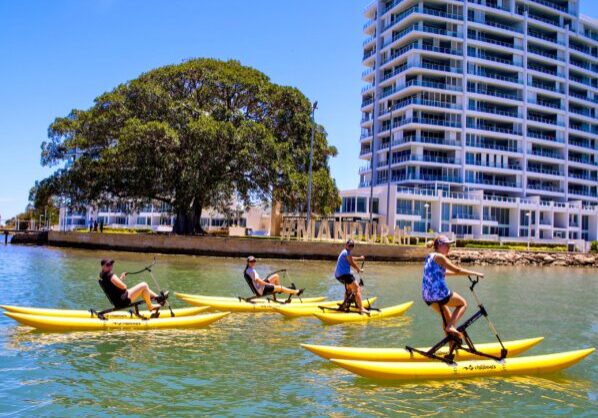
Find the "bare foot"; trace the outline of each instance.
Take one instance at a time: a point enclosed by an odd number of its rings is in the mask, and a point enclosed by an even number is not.
[[[161,305],[150,305],[152,306],[148,309],[151,311],[160,309],[163,306]]]
[[[463,338],[463,334],[457,330],[454,326],[448,326],[444,329],[447,334],[451,334],[456,336],[460,338],[461,339]]]

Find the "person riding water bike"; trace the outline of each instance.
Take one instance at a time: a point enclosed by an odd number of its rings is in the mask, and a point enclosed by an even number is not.
[[[252,282],[255,289],[259,296],[274,295],[278,293],[282,293],[292,295],[299,296],[303,293],[304,289],[294,289],[285,287],[280,284],[280,278],[278,274],[274,274],[265,279],[261,279],[255,268],[257,261],[254,256],[248,256],[244,274],[248,275]]]
[[[353,239],[349,239],[346,243],[344,248],[338,256],[335,272],[335,278],[345,286],[345,300],[351,292],[355,297],[355,302],[358,308],[361,313],[368,313],[368,310],[363,307],[361,295],[361,288],[356,278],[351,272],[351,267],[360,274],[363,270],[354,262],[357,261],[365,260],[365,256],[355,257],[350,254],[355,246]]]
[[[161,304],[154,305],[150,299],[160,299],[160,296],[151,290],[146,282],[142,282],[130,288],[124,283],[127,273],[123,272],[120,277],[113,273],[112,268],[115,261],[110,259],[102,259],[101,266],[100,279],[109,299],[113,302],[116,308],[125,307],[129,306],[133,302],[140,297],[142,297],[150,311],[161,308]]]
[[[463,315],[467,307],[467,303],[465,299],[457,293],[450,290],[447,285],[445,279],[446,275],[471,275],[483,277],[483,273],[464,269],[456,265],[449,260],[447,256],[450,250],[450,245],[456,242],[443,235],[439,235],[432,241],[426,242],[426,247],[435,249],[425,258],[422,285],[422,297],[425,303],[442,315],[444,330],[447,334],[453,334],[461,338],[463,337],[456,327],[458,322]],[[454,308],[452,311],[448,308]]]

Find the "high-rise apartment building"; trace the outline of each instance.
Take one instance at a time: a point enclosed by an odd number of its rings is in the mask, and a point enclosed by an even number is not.
[[[543,239],[598,239],[598,51],[598,21],[579,14],[579,0],[376,0],[366,7],[363,50],[363,76],[360,157],[367,162],[359,171],[361,188],[343,192],[343,215],[367,214],[370,204],[368,191],[372,190],[375,200],[371,202],[380,221],[422,232],[432,229],[470,237],[503,236]]]

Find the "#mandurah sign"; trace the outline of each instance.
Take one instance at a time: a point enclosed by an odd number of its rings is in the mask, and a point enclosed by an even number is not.
[[[386,224],[352,221],[343,221],[327,219],[312,219],[308,226],[306,218],[296,217],[283,218],[281,229],[281,240],[324,241],[344,241],[351,239],[361,242],[370,243],[393,244],[404,245],[409,244],[410,234],[410,228],[395,228],[391,232]]]

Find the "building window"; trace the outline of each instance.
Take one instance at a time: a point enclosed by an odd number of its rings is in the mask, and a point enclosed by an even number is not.
[[[357,212],[361,212],[362,213],[367,212],[366,205],[367,199],[364,197],[358,197],[357,200]]]
[[[398,199],[397,200],[396,213],[398,214],[411,215],[413,212],[412,207],[412,203],[410,200]]]
[[[377,198],[373,198],[372,201],[372,213],[377,214],[379,214],[379,199]]]
[[[151,218],[147,217],[137,217],[136,225],[151,225]]]
[[[350,213],[355,212],[356,208],[356,198],[354,197],[343,197],[342,200],[342,207],[341,211],[344,213]]]

